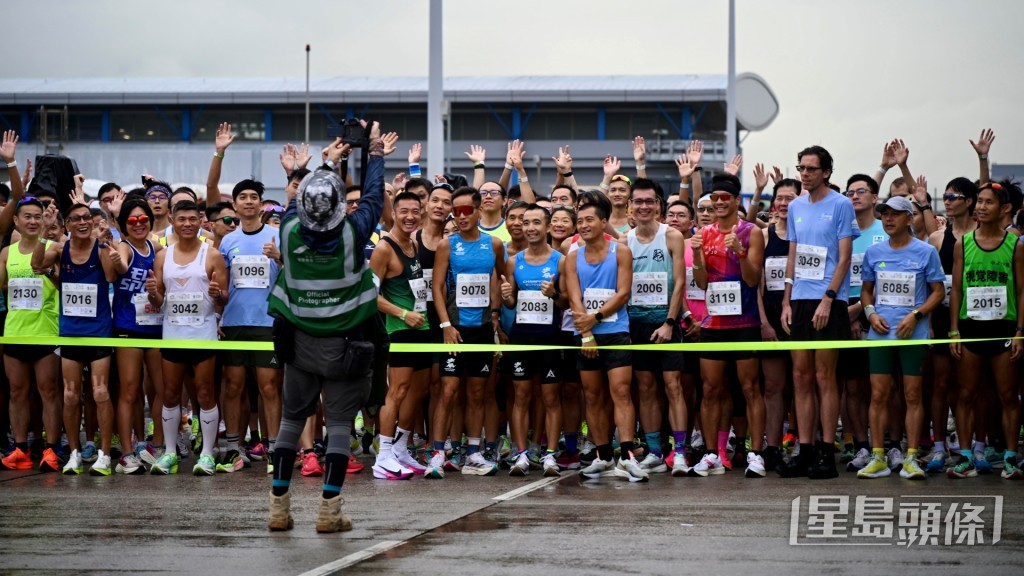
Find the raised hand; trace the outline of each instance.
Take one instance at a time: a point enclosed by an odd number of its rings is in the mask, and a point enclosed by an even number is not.
[[[525,142],[517,139],[508,144],[508,149],[506,159],[507,163],[512,165],[517,169],[522,167],[522,161],[525,150]]]
[[[501,275],[500,278],[501,281],[500,286],[501,295],[504,302],[508,302],[512,300],[513,294],[513,288],[504,275]]]
[[[691,250],[695,255],[700,253],[702,249],[702,228],[697,228],[693,234],[690,239]]]
[[[704,149],[703,143],[698,140],[692,140],[687,151],[687,156],[691,165],[695,167],[699,165],[701,160]]]
[[[466,157],[475,164],[482,164],[485,162],[486,154],[486,150],[481,146],[474,144],[470,146],[470,151],[465,152]]]
[[[22,179],[23,186],[27,189],[32,177],[32,170],[33,166],[31,158],[27,158],[26,161],[26,168],[24,173]]]
[[[977,142],[973,140],[968,140],[978,155],[988,155],[991,145],[994,140],[994,132],[990,129],[983,129]]]
[[[621,162],[616,156],[606,155],[603,164],[603,172],[607,177],[611,177],[620,171],[621,167]]]
[[[730,162],[724,164],[724,170],[725,172],[734,176],[738,176],[741,168],[743,159],[741,154],[736,154]]]
[[[83,189],[78,185],[75,189],[71,191],[70,196],[71,201],[72,205],[76,204],[80,204],[88,206]],[[78,178],[81,175],[76,175],[76,183]]]
[[[218,154],[223,154],[228,147],[232,144],[236,136],[232,132],[230,123],[225,122],[220,124],[217,130],[215,138],[215,149]]]
[[[632,140],[633,148],[633,156],[636,164],[641,165],[645,164],[646,151],[645,148],[645,139],[641,136],[637,136]]]
[[[756,189],[761,190],[767,187],[768,177],[767,173],[765,172],[763,164],[757,163],[755,166],[753,174],[754,174]]]
[[[51,228],[57,221],[58,212],[57,203],[53,202],[43,210],[43,230]]]
[[[559,147],[558,152],[558,156],[552,158],[557,170],[561,175],[572,171],[572,159],[569,153],[569,146],[568,144],[563,147]]]
[[[691,177],[695,169],[695,165],[691,163],[687,154],[683,154],[676,158],[675,163],[677,166],[678,172],[681,180],[686,180]]]
[[[157,283],[154,271],[150,269],[146,280],[145,285],[146,290],[149,295],[157,295]]]
[[[307,167],[313,156],[309,152],[310,147],[308,143],[304,143],[297,147],[293,146],[295,157],[299,168],[303,169]]]
[[[116,267],[120,267],[122,261],[120,253],[118,251],[111,242],[107,242],[106,246],[108,258],[112,264]]]
[[[880,164],[881,168],[887,170],[897,164],[896,158],[893,149],[893,142],[886,142],[883,148],[883,152]]]
[[[111,200],[109,207],[112,215],[118,215],[125,199],[126,195],[124,191],[121,190],[116,192],[114,196]]]
[[[265,243],[262,251],[263,255],[272,260],[280,260],[281,254],[278,248],[277,243],[277,237],[273,236],[270,242]]]
[[[905,165],[909,156],[909,150],[901,139],[894,139],[891,145],[893,154],[897,165]]]
[[[383,155],[387,156],[393,153],[397,149],[396,145],[399,139],[399,135],[395,132],[389,132],[380,137],[384,145]]]
[[[743,247],[737,236],[738,225],[734,225],[728,234],[725,236],[724,241],[725,246],[730,249],[733,253],[738,254],[743,253]]]
[[[0,145],[0,158],[6,163],[14,162],[17,142],[19,141],[19,137],[14,130],[8,130],[3,132],[2,142]]]
[[[773,166],[773,170],[771,174],[771,177],[773,181],[773,184],[776,184],[785,178],[781,170],[778,166]]]
[[[298,169],[297,149],[292,143],[287,143],[282,147],[282,152],[279,156],[280,163],[289,177],[294,170]]]
[[[927,194],[928,186],[927,181],[924,175],[919,175],[916,180],[916,183],[913,189],[913,195],[918,204],[927,204]]]
[[[376,140],[381,138],[380,125],[378,121],[373,121],[370,127],[370,131],[369,138],[370,141]],[[360,120],[360,124],[365,128],[366,124],[365,120]],[[396,138],[397,141],[397,135]]]
[[[332,144],[327,147],[326,151],[327,159],[336,164],[340,161],[341,157],[348,154],[351,150],[351,146],[349,144],[343,143],[341,138],[338,136]]]
[[[416,143],[411,145],[409,150],[408,157],[408,164],[411,165],[415,164],[419,164],[421,158],[422,152],[422,143]]]
[[[392,184],[393,188],[397,191],[404,190],[407,184],[408,180],[407,175],[403,172],[399,172],[393,179]]]

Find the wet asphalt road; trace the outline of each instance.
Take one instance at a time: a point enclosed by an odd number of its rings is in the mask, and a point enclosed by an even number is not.
[[[426,574],[685,574],[930,574],[969,573],[1020,574],[1024,571],[1024,483],[1009,482],[992,475],[956,482],[937,476],[916,484],[895,477],[866,481],[845,473],[835,481],[744,479],[740,470],[712,478],[676,478],[656,474],[646,485],[607,479],[581,484],[575,474],[536,488],[541,476],[481,478],[452,475],[441,481],[414,480],[399,482],[373,480],[369,468],[345,481],[346,511],[354,522],[353,532],[318,536],[313,527],[321,480],[297,475],[293,483],[294,531],[272,534],[264,530],[269,482],[260,466],[231,475],[150,477],[66,477],[26,472],[0,472],[0,574],[98,573],[297,574],[307,573]],[[794,546],[790,544],[792,500],[800,496],[804,502],[800,518],[806,518],[806,501],[810,495],[850,495],[849,522],[852,526],[855,496],[897,497],[917,494],[954,496],[948,502],[979,495],[1003,495],[1001,541],[970,546],[896,546],[896,537],[883,540],[888,546]],[[518,496],[508,492],[529,486],[537,489]]]

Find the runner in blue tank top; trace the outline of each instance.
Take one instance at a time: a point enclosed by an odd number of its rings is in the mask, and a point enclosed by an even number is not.
[[[117,246],[122,263],[118,271],[120,276],[115,285],[114,302],[114,332],[116,337],[161,339],[163,318],[161,310],[150,303],[145,285],[147,279],[152,275],[156,254],[163,250],[162,246],[149,240],[155,218],[149,204],[141,199],[132,199],[123,204],[117,216],[124,240]],[[158,422],[162,407],[161,397],[163,388],[161,355],[158,348],[147,349],[119,347],[116,351],[120,387],[118,397],[118,432],[125,443],[129,441],[136,418],[136,404],[143,381],[143,362],[152,385],[148,398],[153,421]],[[146,473],[142,463],[152,466],[158,456],[152,446],[141,441],[145,436],[145,430],[134,430],[139,441],[131,450],[126,450],[116,467],[117,472],[127,474]],[[163,431],[161,426],[154,426],[154,445],[163,446]]]
[[[463,186],[452,195],[452,212],[459,232],[438,245],[433,271],[433,297],[446,344],[462,343],[493,344],[499,321],[498,308],[499,291],[497,281],[498,272],[503,266],[504,247],[499,239],[480,232],[477,226],[480,218],[480,193],[475,189]],[[480,432],[483,427],[485,386],[492,370],[492,353],[481,353],[451,353],[442,358],[441,373],[443,391],[436,407],[432,424],[433,453],[426,476],[430,478],[441,478],[446,463],[444,445],[448,433],[452,404],[462,379],[466,379],[465,425],[468,433],[467,461],[461,468],[463,475],[494,475],[497,471],[496,464],[485,459],[480,452]],[[450,284],[454,286],[456,307],[452,316],[445,305]]]
[[[38,245],[32,261],[33,269],[47,269],[59,260],[61,286],[60,336],[111,337],[112,320],[109,296],[109,283],[116,279],[116,268],[123,265],[116,249],[108,245],[102,246],[94,236],[94,225],[89,207],[75,203],[65,214],[66,226],[71,238],[62,247],[54,243],[44,250],[42,243]],[[81,474],[84,469],[79,434],[81,421],[82,379],[85,365],[89,364],[93,397],[96,403],[101,437],[101,447],[91,471],[93,475],[110,476],[111,470],[110,450],[114,421],[113,409],[108,388],[111,348],[91,346],[62,346],[60,352],[64,385],[64,423],[72,452],[63,470],[64,474]]]
[[[579,472],[586,478],[597,479],[606,471],[632,482],[648,480],[648,476],[633,456],[635,421],[635,413],[631,397],[632,359],[629,351],[613,350],[598,350],[597,346],[629,344],[629,319],[626,305],[629,299],[632,280],[632,255],[628,247],[606,239],[604,233],[611,210],[611,202],[601,193],[586,193],[580,196],[577,225],[578,234],[586,244],[566,259],[565,273],[568,295],[573,313],[575,330],[582,346],[577,361],[586,399],[587,420],[591,435],[597,447],[597,459]],[[612,430],[607,418],[607,395],[609,391],[614,408],[614,419],[619,431],[621,454],[619,464],[615,464],[610,440]],[[603,373],[607,374],[607,389]]]

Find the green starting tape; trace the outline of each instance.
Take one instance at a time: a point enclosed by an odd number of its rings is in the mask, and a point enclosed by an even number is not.
[[[597,348],[608,350],[721,352],[736,351],[776,351],[833,349],[925,345],[947,345],[952,342],[966,343],[1020,339],[1024,337],[1005,338],[898,340],[790,341],[767,341],[749,342],[638,344],[600,346]],[[186,349],[246,351],[274,351],[274,342],[190,340],[170,340],[123,338],[68,337],[7,337],[0,337],[0,344],[63,346],[73,346]],[[579,350],[578,346],[502,344],[450,344],[438,343],[426,344],[392,343],[389,348],[391,352],[413,353],[474,352],[522,352],[552,350]]]

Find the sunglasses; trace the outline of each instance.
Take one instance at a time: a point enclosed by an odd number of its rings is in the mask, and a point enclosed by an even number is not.
[[[263,212],[272,213],[281,213],[285,210],[282,206],[272,205],[268,205],[263,208]]]
[[[712,207],[708,206],[702,206],[697,208],[697,212],[704,213],[710,213],[714,211]]]
[[[943,195],[943,200],[947,202],[953,202],[957,200],[962,200],[966,199],[966,196],[962,194],[948,193]]]
[[[73,216],[68,219],[68,222],[72,223],[87,222],[91,222],[92,218],[91,214],[81,214],[79,215]]]
[[[623,181],[627,183],[627,184],[631,184],[631,180],[628,176],[622,175],[614,175],[610,180],[610,182]]]
[[[223,216],[225,217],[220,217],[215,220],[220,220],[224,224],[229,226],[233,225],[238,226],[240,222],[240,218],[235,217]]]
[[[145,225],[149,223],[149,217],[144,214],[137,216],[130,216],[126,219],[126,223],[130,226],[141,225]]]
[[[728,201],[734,198],[732,194],[725,192],[720,193],[712,193],[708,196],[712,202]]]
[[[461,216],[469,216],[476,210],[475,206],[469,205],[465,205],[461,206],[456,206],[452,208],[452,212],[456,217]]]

